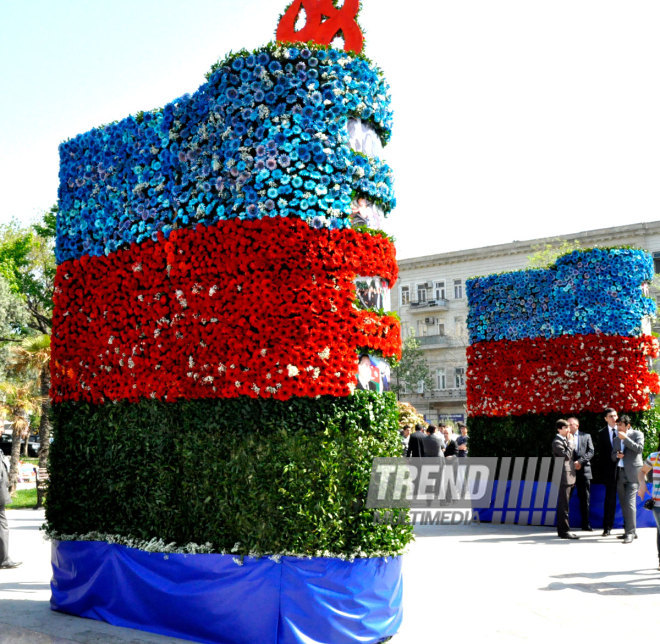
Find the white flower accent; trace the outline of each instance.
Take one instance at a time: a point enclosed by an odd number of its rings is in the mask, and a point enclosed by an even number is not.
[[[330,348],[331,347],[327,346],[322,350],[324,351],[319,352],[318,355],[321,359],[327,360],[330,356]]]
[[[288,376],[290,377],[294,377],[298,375],[299,374],[299,370],[296,366],[289,364],[287,367]]]

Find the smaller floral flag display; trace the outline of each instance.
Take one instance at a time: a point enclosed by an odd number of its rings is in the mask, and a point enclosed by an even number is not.
[[[609,406],[628,411],[641,411],[650,408],[650,395],[660,392],[658,375],[649,371],[650,360],[658,356],[658,341],[644,329],[644,320],[655,311],[655,302],[646,295],[645,286],[653,277],[652,257],[643,251],[631,249],[596,249],[573,252],[558,259],[554,267],[480,277],[467,281],[469,307],[468,326],[471,341],[468,348],[467,403],[469,415],[491,417],[531,414],[566,414],[584,411],[599,412]]]

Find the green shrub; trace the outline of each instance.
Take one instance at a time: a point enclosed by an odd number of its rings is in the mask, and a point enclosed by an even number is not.
[[[54,441],[51,447],[51,478],[47,511],[48,530],[58,535],[96,532],[141,540],[160,539],[180,545],[210,543],[215,552],[234,550],[240,553],[291,553],[314,555],[324,552],[361,556],[398,554],[411,539],[411,526],[373,525],[373,513],[364,509],[373,457],[400,455],[396,402],[393,395],[359,391],[347,398],[292,399],[287,401],[260,399],[206,400],[171,403],[152,401],[98,405],[71,402],[54,405]]]

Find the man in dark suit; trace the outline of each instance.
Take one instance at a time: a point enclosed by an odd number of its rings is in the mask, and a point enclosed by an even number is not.
[[[563,466],[557,506],[557,528],[558,536],[563,539],[580,539],[577,535],[570,532],[569,517],[569,500],[576,481],[572,438],[567,420],[560,419],[556,421],[556,427],[557,433],[552,444],[552,450],[553,456],[563,458]]]
[[[616,479],[616,473],[617,467],[616,463],[612,461],[611,455],[613,446],[613,441],[617,434],[616,423],[618,416],[616,411],[612,408],[607,407],[604,411],[604,415],[607,425],[599,431],[597,445],[598,449],[597,451],[600,474],[605,487],[605,495],[603,517],[603,531],[602,536],[609,536],[613,527],[616,508],[616,498],[617,494]]]
[[[629,544],[637,537],[636,530],[636,497],[639,486],[638,474],[643,465],[642,454],[644,443],[644,433],[631,427],[630,418],[626,415],[622,415],[617,422],[617,433],[612,450],[612,460],[617,464],[617,490],[624,520],[624,527],[623,544]]]
[[[4,457],[0,451],[0,569],[14,568],[22,564],[12,561],[9,557],[9,535],[8,524],[5,511],[5,507],[11,500],[9,493],[9,471]]]
[[[439,457],[444,458],[441,447],[442,447],[442,442],[436,432],[436,427],[432,425],[428,425],[427,432],[423,439],[424,455],[426,457]]]
[[[591,464],[590,462],[594,455],[594,449],[592,440],[590,434],[579,431],[579,420],[575,417],[571,415],[567,420],[573,438],[574,450],[574,461],[576,473],[576,488],[580,504],[581,522],[581,529],[584,531],[593,531],[590,522],[590,486],[592,477]]]
[[[425,435],[421,424],[417,424],[415,427],[415,432],[409,437],[408,448],[406,454],[407,457],[422,457],[425,455],[424,446],[424,439]]]

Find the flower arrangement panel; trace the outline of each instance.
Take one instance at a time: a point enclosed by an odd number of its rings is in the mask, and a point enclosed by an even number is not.
[[[168,237],[172,230],[231,219],[250,220],[274,217],[297,217],[318,228],[350,228],[352,205],[360,195],[387,212],[395,205],[391,170],[380,158],[352,149],[347,123],[356,119],[369,124],[384,143],[389,139],[392,118],[388,86],[379,69],[363,57],[322,47],[271,45],[256,51],[233,54],[217,65],[196,93],[182,97],[161,108],[80,135],[60,146],[61,159],[56,257],[59,263],[86,255],[102,256],[135,243],[157,240],[159,231]]]
[[[586,251],[575,251],[558,259],[554,268],[521,271],[475,278],[467,281],[467,294],[469,302],[468,327],[471,343],[540,337],[553,338],[566,335],[601,333],[612,335],[633,336],[641,334],[643,317],[655,313],[655,302],[644,293],[643,284],[652,280],[654,274],[652,257],[644,251],[631,249],[596,249]]]
[[[293,396],[348,395],[354,390],[357,348],[400,356],[400,326],[394,317],[354,307],[356,275],[378,275],[392,284],[398,275],[393,244],[380,235],[347,230],[314,229],[299,219],[267,219],[250,222],[230,221],[174,231],[169,237],[137,244],[107,257],[84,257],[59,264],[56,280],[52,370],[53,401],[84,400],[94,402],[145,397],[170,400],[199,398],[272,397],[284,400]]]
[[[648,372],[648,359],[658,355],[658,341],[651,336],[631,337],[590,334],[547,339],[543,338],[525,339],[517,341],[481,342],[468,347],[467,399],[468,415],[473,416],[503,416],[528,414],[571,413],[578,411],[601,412],[607,406],[633,411],[648,409],[650,393],[660,393],[658,374]]]

